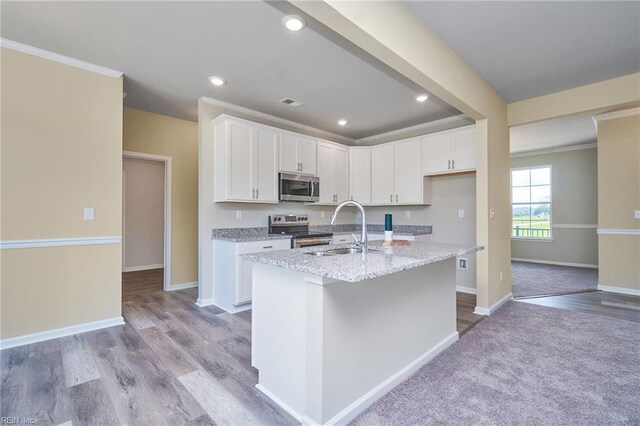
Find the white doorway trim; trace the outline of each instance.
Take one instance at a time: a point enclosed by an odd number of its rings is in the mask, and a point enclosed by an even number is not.
[[[172,177],[171,173],[172,167],[172,158],[167,156],[129,151],[123,151],[123,158],[130,158],[164,162],[164,221],[164,290],[168,292],[171,288],[171,199]],[[124,236],[124,228],[123,233]]]

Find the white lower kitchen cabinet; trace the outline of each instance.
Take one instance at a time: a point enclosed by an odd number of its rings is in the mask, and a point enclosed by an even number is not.
[[[244,242],[235,242],[223,240],[213,240],[213,254],[214,260],[213,264],[214,274],[214,304],[228,312],[233,313],[251,308],[250,304],[252,297],[252,273],[251,262],[242,261],[241,255],[251,253],[290,249],[291,243],[290,239],[269,239],[271,240]]]

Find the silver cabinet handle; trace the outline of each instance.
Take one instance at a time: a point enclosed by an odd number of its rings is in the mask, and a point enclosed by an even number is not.
[[[303,162],[300,162],[300,170],[302,173],[303,169]]]
[[[396,204],[398,201],[398,194],[396,194]]]
[[[255,198],[258,199],[259,197],[259,188],[256,188],[255,193]]]
[[[393,194],[390,194],[390,202],[393,203]]]
[[[448,170],[452,169],[451,168],[451,160],[448,160]]]
[[[271,245],[267,246],[264,246],[261,248],[266,249],[270,249],[274,247]]]
[[[350,200],[353,200],[353,195],[351,195],[350,198]]]
[[[255,199],[255,189],[252,189],[252,199]]]
[[[453,159],[451,160],[452,168],[453,169],[455,169],[455,159]]]

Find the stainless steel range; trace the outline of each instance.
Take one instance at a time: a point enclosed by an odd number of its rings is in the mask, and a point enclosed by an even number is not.
[[[269,216],[269,234],[284,234],[292,236],[291,248],[296,248],[326,245],[331,245],[333,233],[313,233],[309,231],[309,224],[308,217],[302,213],[297,215],[275,215]]]

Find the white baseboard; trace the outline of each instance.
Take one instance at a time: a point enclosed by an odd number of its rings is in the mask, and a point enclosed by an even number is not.
[[[544,260],[529,259],[517,258],[513,258],[510,260],[515,261],[524,262],[528,263],[545,264],[561,266],[580,267],[585,268],[589,268],[598,269],[599,267],[598,265],[592,264],[575,263],[567,262],[560,262]]]
[[[196,305],[200,307],[210,306],[213,305],[222,309],[229,313],[233,314],[235,313],[242,312],[248,310],[252,308],[252,304],[248,303],[238,306],[221,304],[216,302],[214,298],[209,298],[205,299],[197,298]]]
[[[287,404],[285,403],[271,392],[259,383],[254,386],[261,392],[274,402],[280,407],[294,418],[297,422],[303,423],[303,416]]]
[[[91,331],[125,324],[122,316],[112,318],[85,323],[46,331],[23,335],[0,340],[0,349],[6,349],[48,340]]]
[[[123,272],[131,272],[148,270],[164,268],[164,264],[155,264],[153,265],[134,266],[130,267],[123,267]]]
[[[627,288],[623,287],[609,286],[598,284],[597,289],[601,291],[608,292],[623,294],[627,295],[640,296],[640,288],[636,289]]]
[[[458,340],[459,338],[458,332],[454,332],[439,342],[433,347],[392,375],[348,406],[324,424],[327,425],[346,425],[382,396],[413,374],[431,360]],[[318,423],[306,416],[302,416],[302,425],[318,425]]]
[[[466,293],[468,294],[472,294],[476,295],[477,293],[477,289],[475,288],[466,287],[462,286],[456,286],[456,292]]]
[[[513,297],[512,293],[510,293],[504,297],[490,307],[488,308],[477,306],[475,307],[474,314],[483,315],[487,316],[491,314],[496,311],[499,307],[505,303]]]
[[[199,282],[195,281],[193,282],[188,282],[177,284],[169,285],[166,291],[173,291],[180,290],[197,287]]]

